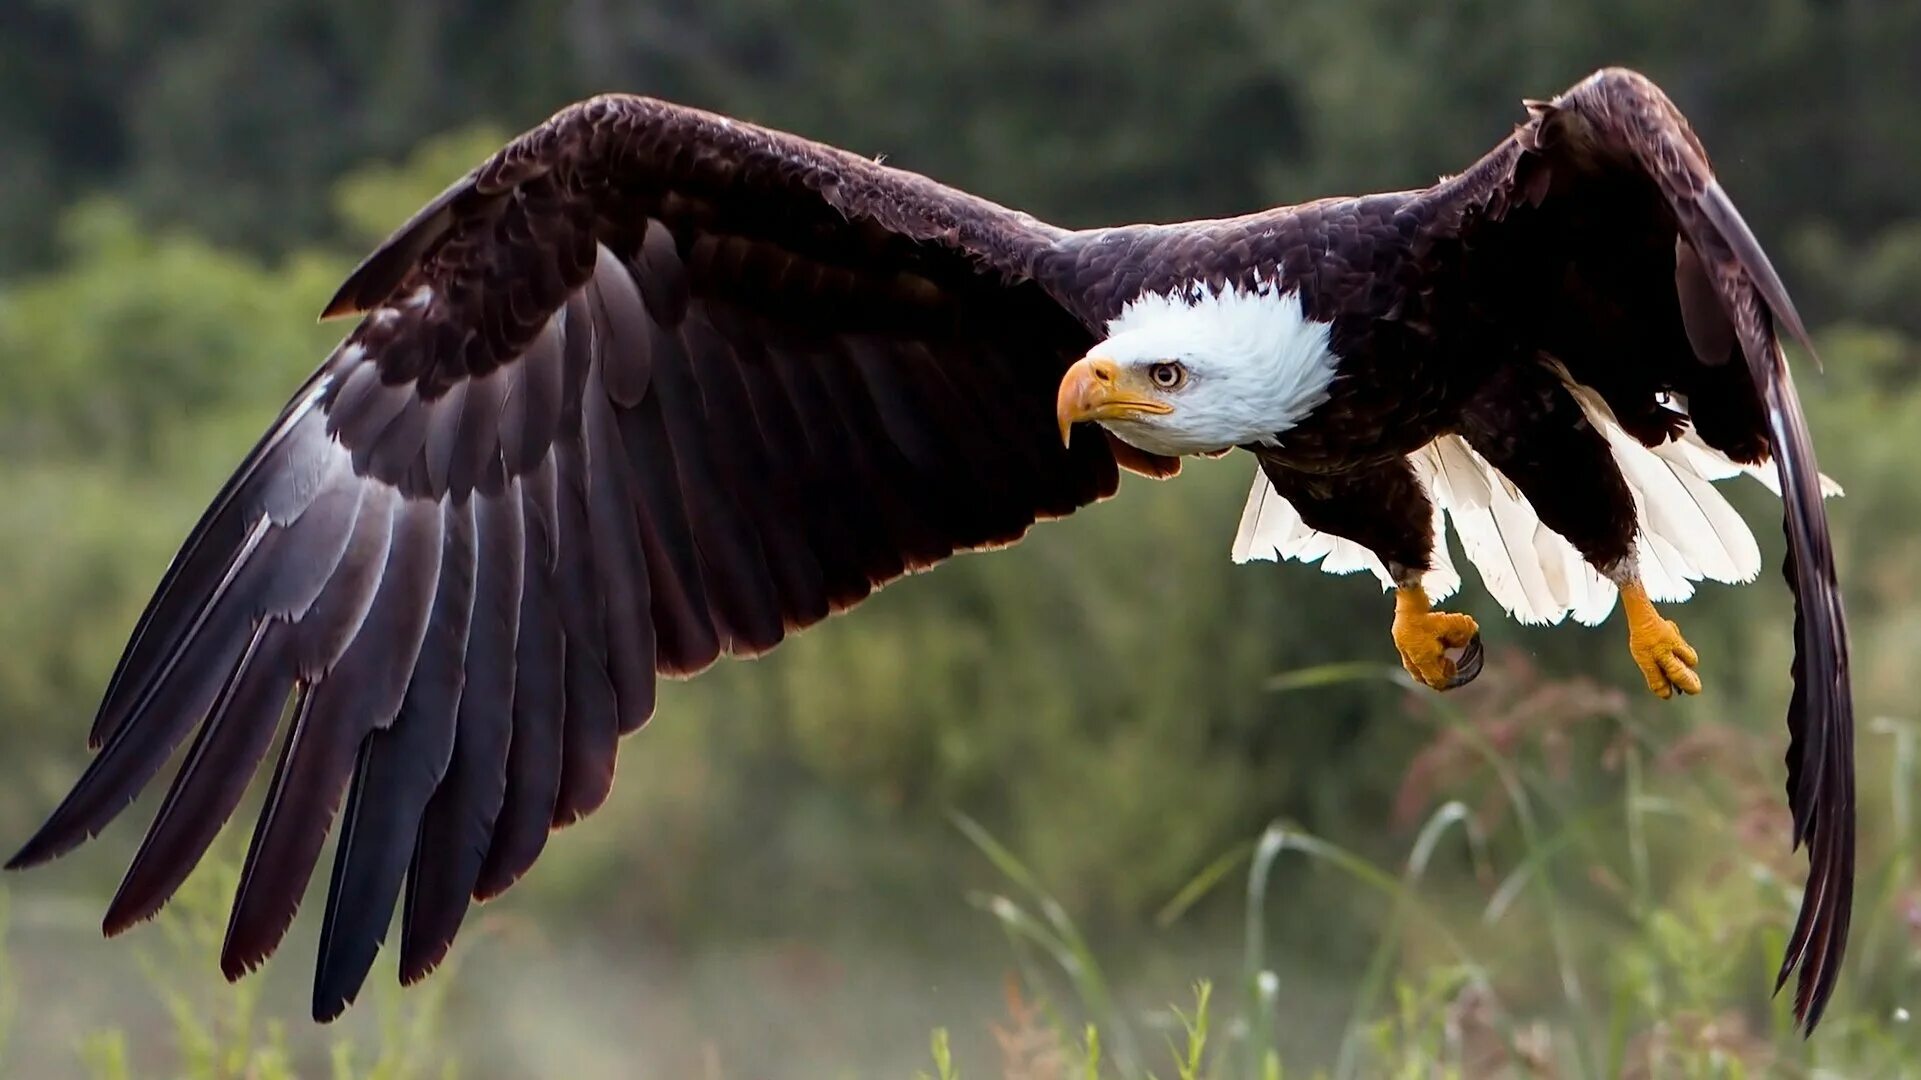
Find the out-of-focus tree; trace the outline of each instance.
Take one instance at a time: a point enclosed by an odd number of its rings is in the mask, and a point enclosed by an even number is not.
[[[1227,213],[1360,188],[1409,186],[1462,166],[1504,132],[1523,96],[1546,96],[1602,63],[1630,63],[1654,74],[1708,133],[1728,182],[1758,222],[1825,225],[1849,252],[1892,221],[1921,218],[1921,141],[1912,137],[1911,101],[1921,100],[1921,6],[1899,0],[1720,0],[1677,6],[1656,0],[1431,4],[1408,0],[1289,4],[1123,0],[1097,4],[962,0],[903,5],[867,0],[612,3],[605,0],[386,3],[306,0],[78,0],[11,5],[0,19],[0,128],[7,146],[0,267],[43,262],[53,252],[45,224],[76,189],[111,188],[162,221],[183,221],[217,240],[268,251],[339,232],[324,197],[338,177],[370,156],[396,158],[425,136],[481,121],[516,129],[575,97],[605,89],[654,93],[747,116],[891,158],[1072,224]]]

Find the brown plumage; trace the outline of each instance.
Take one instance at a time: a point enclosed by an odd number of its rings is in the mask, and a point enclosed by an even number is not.
[[[1246,287],[1279,273],[1341,360],[1331,396],[1279,439],[1250,442],[1276,487],[1315,528],[1364,543],[1392,567],[1423,570],[1431,557],[1430,512],[1406,457],[1439,436],[1457,433],[1535,502],[1543,520],[1600,567],[1632,553],[1636,509],[1548,361],[1599,393],[1632,435],[1654,445],[1687,427],[1736,461],[1775,460],[1784,492],[1796,629],[1788,792],[1813,873],[1781,976],[1800,970],[1795,1012],[1811,1029],[1831,993],[1846,941],[1853,864],[1852,741],[1843,620],[1812,449],[1773,328],[1807,338],[1783,289],[1677,111],[1641,76],[1609,70],[1547,104],[1470,170],[1423,191],[1334,199],[1229,220],[1071,232],[821,144],[660,101],[610,95],[572,106],[510,144],[423,209],[352,274],[325,314],[366,316],[284,411],[189,537],[137,627],[93,725],[97,757],[12,867],[61,855],[107,825],[198,724],[192,749],[106,917],[110,934],[156,913],[203,854],[265,756],[290,693],[297,702],[245,868],[221,962],[236,978],[272,953],[293,917],[334,816],[342,817],[314,992],[316,1018],[337,1016],[359,989],[403,890],[402,979],[423,978],[447,952],[470,899],[504,891],[536,860],[549,829],[589,813],[608,795],[618,737],[649,719],[658,675],[692,675],[723,654],[756,655],[894,578],[960,551],[997,546],[1117,490],[1119,469],[1170,476],[1179,464],[1098,432],[1057,438],[1056,386],[1130,300],[1145,294]]]

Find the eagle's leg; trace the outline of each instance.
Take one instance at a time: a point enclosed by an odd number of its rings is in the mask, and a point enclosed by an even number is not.
[[[1620,597],[1628,623],[1630,651],[1650,690],[1663,699],[1670,698],[1676,689],[1687,694],[1699,694],[1703,686],[1697,670],[1698,655],[1682,636],[1677,625],[1661,616],[1650,601],[1637,576],[1620,584]]]
[[[1396,586],[1395,614],[1391,634],[1404,667],[1408,672],[1433,689],[1445,691],[1467,683],[1479,674],[1482,664],[1482,650],[1477,622],[1466,614],[1433,611],[1418,574],[1405,580],[1397,570],[1395,578],[1407,582]]]
[[[1417,679],[1436,690],[1449,690],[1473,680],[1481,670],[1482,653],[1477,623],[1468,615],[1433,611],[1420,581],[1430,568],[1434,542],[1432,504],[1408,463],[1402,458],[1350,472],[1328,474],[1297,471],[1263,455],[1261,465],[1278,493],[1287,499],[1308,527],[1364,545],[1380,559],[1396,583],[1395,612],[1391,635],[1404,667]]]
[[[1640,580],[1635,549],[1638,520],[1633,497],[1606,442],[1556,375],[1544,368],[1509,367],[1477,395],[1464,413],[1463,434],[1472,446],[1519,489],[1547,527],[1562,535],[1594,566],[1618,586],[1629,631],[1629,649],[1650,690],[1664,699],[1678,689],[1691,695],[1701,691],[1697,654],[1674,624],[1656,612]]]

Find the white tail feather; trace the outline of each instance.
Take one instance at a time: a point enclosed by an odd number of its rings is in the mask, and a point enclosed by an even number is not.
[[[1257,560],[1293,560],[1318,565],[1330,574],[1346,574],[1364,570],[1372,573],[1386,590],[1395,586],[1391,576],[1377,556],[1361,544],[1309,528],[1289,502],[1274,490],[1264,474],[1258,468],[1232,549],[1232,557],[1237,564]],[[1437,550],[1433,568],[1423,577],[1423,584],[1430,597],[1439,598],[1454,594],[1462,581],[1445,548],[1445,518],[1437,505],[1435,519]]]
[[[1713,481],[1744,474],[1754,478],[1778,498],[1780,494],[1778,473],[1773,463],[1751,464],[1736,462],[1708,446],[1690,426],[1680,437],[1653,451],[1663,456],[1682,455],[1687,457],[1701,475]],[[1845,492],[1841,485],[1822,473],[1820,483],[1823,498],[1842,496]]]
[[[1634,496],[1645,549],[1648,536],[1665,542],[1664,564],[1685,579],[1707,578],[1728,583],[1752,581],[1761,568],[1760,551],[1749,528],[1710,481],[1738,474],[1740,466],[1701,443],[1689,445],[1673,440],[1651,449],[1625,431],[1603,399],[1590,388],[1570,382],[1567,386],[1597,430],[1604,436]]]
[[[1440,437],[1408,457],[1435,507],[1435,566],[1422,581],[1431,598],[1449,596],[1461,583],[1445,538],[1449,519],[1489,593],[1516,619],[1525,623],[1557,623],[1568,617],[1592,626],[1606,619],[1617,599],[1617,587],[1577,553],[1570,543],[1544,525],[1523,495],[1458,435]],[[1608,445],[1632,493],[1640,529],[1637,538],[1638,569],[1651,599],[1680,602],[1694,595],[1694,582],[1705,578],[1734,584],[1753,580],[1761,568],[1760,550],[1749,528],[1712,482],[1747,474],[1779,494],[1773,466],[1739,464],[1708,446],[1693,430],[1651,449],[1626,432],[1598,394],[1561,374]],[[1393,583],[1379,559],[1361,545],[1312,530],[1258,470],[1233,548],[1234,561],[1293,559],[1318,564],[1331,574],[1370,570],[1389,588]],[[1841,494],[1840,486],[1823,476],[1823,495]]]

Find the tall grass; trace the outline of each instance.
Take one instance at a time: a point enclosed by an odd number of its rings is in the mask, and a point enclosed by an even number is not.
[[[432,983],[402,999],[397,989],[370,988],[368,1006],[378,1017],[376,1036],[357,1040],[340,1033],[326,1042],[323,1057],[294,1051],[282,1020],[263,1017],[264,983],[257,977],[232,983],[182,976],[205,968],[208,957],[218,954],[226,930],[226,904],[238,881],[237,862],[222,860],[207,863],[189,879],[157,920],[157,934],[138,935],[131,943],[140,977],[132,992],[158,1005],[168,1018],[163,1030],[138,1032],[111,1023],[89,1030],[73,1049],[75,1072],[60,1073],[109,1080],[164,1076],[193,1080],[296,1080],[301,1077],[330,1076],[337,1080],[449,1080],[459,1072],[458,1057],[438,1032],[447,979]],[[6,1037],[16,1001],[5,950],[0,948],[0,1076],[22,1075],[10,1062]],[[6,892],[0,889],[0,944],[4,944]],[[114,998],[114,1013],[125,1016],[126,1000]]]
[[[1502,692],[1525,702],[1514,720],[1428,698],[1420,711],[1435,737],[1410,776],[1410,790],[1431,798],[1399,864],[1381,864],[1284,820],[1214,860],[1167,904],[1158,921],[1168,926],[1239,871],[1245,874],[1245,918],[1237,992],[1216,996],[1202,983],[1191,1007],[1133,1014],[1117,1005],[1110,980],[1075,922],[1028,868],[973,820],[956,823],[999,872],[1008,888],[971,898],[1005,930],[1020,982],[1009,1011],[1033,1013],[1053,1040],[1051,1052],[1003,1061],[1002,1075],[1030,1080],[1060,1077],[1185,1078],[1562,1076],[1567,1078],[1921,1075],[1921,1042],[1902,1003],[1921,983],[1921,892],[1912,853],[1920,726],[1884,717],[1865,725],[1860,757],[1865,789],[1887,782],[1889,814],[1864,813],[1861,882],[1848,970],[1828,1021],[1809,1041],[1795,1033],[1787,1004],[1766,994],[1799,896],[1800,858],[1786,852],[1784,814],[1765,759],[1779,752],[1773,738],[1710,722],[1663,741],[1641,728],[1615,700],[1571,685],[1529,684],[1525,672]],[[1291,858],[1387,901],[1373,953],[1358,974],[1335,1055],[1304,1074],[1276,1033],[1283,972],[1269,951],[1270,881]],[[1593,720],[1603,725],[1603,763],[1619,778],[1604,798],[1586,797],[1514,738]],[[1280,676],[1272,688],[1286,694],[1363,678],[1409,685],[1399,669],[1346,664]],[[1475,910],[1461,911],[1457,889],[1426,888],[1437,852],[1456,842],[1481,889]],[[1497,794],[1473,810],[1463,797],[1479,786]],[[1553,994],[1528,993],[1549,972]],[[1112,1047],[1106,1058],[1089,1060],[1088,1046]],[[960,1072],[949,1054],[942,1076]]]

